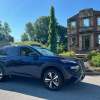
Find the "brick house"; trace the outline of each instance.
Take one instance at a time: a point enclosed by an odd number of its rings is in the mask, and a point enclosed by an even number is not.
[[[68,19],[67,22],[68,27],[66,28],[68,28],[67,33],[68,31],[68,50],[83,51],[87,51],[91,50],[98,49],[100,48],[100,11],[97,11],[91,8],[87,9],[84,9],[80,11],[80,12],[73,16]]]

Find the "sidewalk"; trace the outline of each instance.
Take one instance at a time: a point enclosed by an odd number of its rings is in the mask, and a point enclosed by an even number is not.
[[[100,68],[92,67],[90,66],[89,62],[84,62],[84,64],[86,68],[86,75],[100,75]]]

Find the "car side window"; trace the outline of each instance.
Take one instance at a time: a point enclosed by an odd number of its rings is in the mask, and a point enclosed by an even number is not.
[[[5,56],[3,55],[7,55],[8,54],[4,51],[6,50],[1,49],[0,51],[0,55]]]
[[[29,56],[37,54],[35,53],[37,52],[31,49],[26,47],[22,47],[21,49],[20,47],[20,55],[23,56]]]

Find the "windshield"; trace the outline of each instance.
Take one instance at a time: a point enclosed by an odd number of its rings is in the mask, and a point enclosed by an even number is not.
[[[34,47],[35,49],[43,55],[48,56],[54,56],[57,55],[47,49],[45,48],[38,47]]]

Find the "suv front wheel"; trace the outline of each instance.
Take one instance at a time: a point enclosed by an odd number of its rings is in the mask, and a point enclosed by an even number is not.
[[[57,70],[53,69],[49,69],[45,71],[43,77],[43,82],[46,87],[47,88],[51,90],[56,90],[60,89],[63,85],[64,81],[62,74],[63,73],[61,73]]]
[[[0,80],[1,82],[4,78],[4,72],[1,66],[0,69]]]

